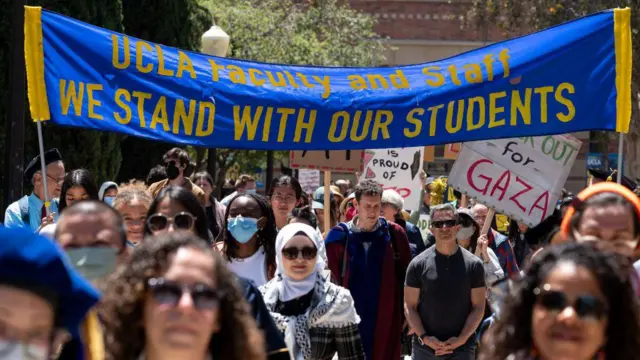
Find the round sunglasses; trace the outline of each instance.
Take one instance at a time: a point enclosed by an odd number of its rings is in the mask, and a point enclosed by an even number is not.
[[[184,294],[189,294],[196,309],[201,310],[207,310],[217,308],[223,296],[223,292],[208,286],[202,284],[190,285],[186,285],[182,284],[162,278],[150,278],[147,283],[148,288],[153,298],[158,304],[176,307]]]
[[[148,226],[151,231],[155,232],[162,231],[168,228],[171,223],[176,229],[183,230],[191,230],[194,226],[195,222],[197,218],[191,214],[187,212],[181,212],[171,217],[165,215],[160,213],[149,216],[146,221]]]
[[[551,290],[549,285],[547,284],[541,288],[537,288],[533,291],[536,298],[536,304],[551,312],[559,313],[571,306],[578,316],[585,321],[589,319],[599,321],[607,317],[608,309],[607,303],[593,295],[580,295],[571,303],[566,293],[556,290]]]
[[[296,260],[301,253],[303,259],[308,260],[314,259],[317,254],[317,248],[310,246],[306,246],[301,248],[292,247],[282,248],[282,255],[289,260]]]

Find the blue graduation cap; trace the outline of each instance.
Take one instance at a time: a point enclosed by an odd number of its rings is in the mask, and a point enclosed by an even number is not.
[[[63,327],[72,334],[77,334],[79,326],[88,312],[100,300],[100,294],[91,284],[77,273],[66,259],[66,255],[59,246],[48,239],[21,228],[11,229],[0,226],[0,284],[13,286],[33,292],[53,304],[56,312],[57,326]]]

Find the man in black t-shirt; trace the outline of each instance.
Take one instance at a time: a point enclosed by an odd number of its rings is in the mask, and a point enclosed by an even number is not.
[[[456,236],[459,228],[456,210],[451,204],[443,204],[431,208],[430,216],[431,220],[430,229],[435,237],[435,244],[414,259],[410,264],[407,271],[404,291],[406,315],[411,329],[417,336],[413,343],[413,359],[418,360],[444,359],[449,360],[474,360],[476,347],[474,333],[478,327],[484,313],[485,299],[485,285],[482,261],[473,254],[457,245]]]

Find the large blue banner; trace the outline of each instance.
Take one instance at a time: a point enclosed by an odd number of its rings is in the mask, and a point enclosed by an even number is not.
[[[631,41],[628,9],[602,12],[526,36],[498,43],[440,61],[410,66],[378,68],[333,68],[277,65],[208,56],[152,43],[97,27],[35,7],[26,7],[25,19],[27,72],[32,116],[58,125],[110,131],[156,140],[207,147],[283,150],[365,149],[431,145],[516,136],[534,136],[592,130],[628,131],[631,107]]]

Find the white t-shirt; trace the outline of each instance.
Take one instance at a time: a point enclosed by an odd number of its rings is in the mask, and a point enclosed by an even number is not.
[[[256,287],[258,287],[268,282],[266,270],[266,254],[263,248],[261,246],[256,253],[248,258],[240,259],[232,258],[231,262],[228,263],[228,267],[232,272],[238,276],[252,281]]]

